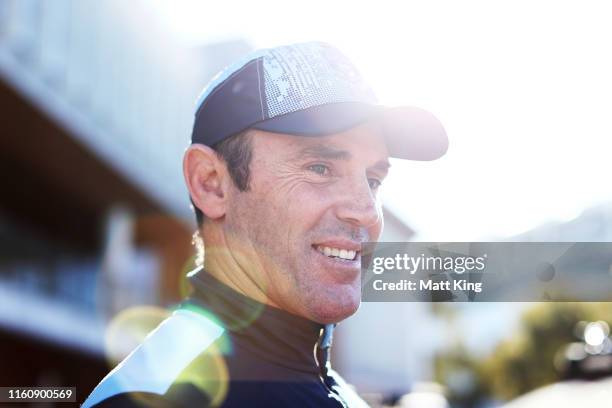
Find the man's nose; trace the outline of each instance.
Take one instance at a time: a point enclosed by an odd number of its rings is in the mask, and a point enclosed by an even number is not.
[[[380,209],[378,207],[376,197],[370,187],[368,180],[365,178],[356,178],[345,184],[342,190],[342,196],[336,206],[336,216],[340,219],[360,227],[368,228],[380,223],[381,219]]]

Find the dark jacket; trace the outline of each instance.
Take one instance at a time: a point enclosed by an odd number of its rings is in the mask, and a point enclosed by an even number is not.
[[[196,270],[188,275],[194,289],[192,295],[146,338],[144,342],[107,375],[86,400],[82,407],[108,408],[165,407],[204,407],[208,406],[239,407],[358,407],[367,406],[330,367],[328,358],[333,325],[325,326],[257,302],[238,293],[202,270]],[[317,359],[326,363],[318,365]]]

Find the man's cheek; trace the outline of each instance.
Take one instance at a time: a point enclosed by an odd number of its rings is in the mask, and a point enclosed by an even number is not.
[[[368,230],[369,238],[370,241],[377,241],[381,237],[384,226],[384,222],[381,214],[380,213],[379,218],[379,222],[377,223]]]

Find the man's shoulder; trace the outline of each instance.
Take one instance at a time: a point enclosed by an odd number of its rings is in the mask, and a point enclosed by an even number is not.
[[[89,396],[82,407],[131,407],[146,406],[181,406],[183,400],[199,400],[206,399],[212,390],[207,389],[216,382],[195,373],[211,372],[210,377],[215,377],[215,371],[219,369],[215,359],[217,355],[216,344],[222,336],[225,330],[221,325],[200,313],[186,308],[182,308],[174,312],[146,337],[142,344],[135,349],[102,380]]]

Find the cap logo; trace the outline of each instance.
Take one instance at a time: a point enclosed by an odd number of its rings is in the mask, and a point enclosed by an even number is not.
[[[376,99],[373,92],[365,82],[357,70],[345,56],[336,49],[324,43],[308,43],[280,47],[269,50],[263,57],[263,61],[265,84],[265,100],[270,117],[274,117],[310,107],[328,103],[345,102],[358,102],[375,103]]]

